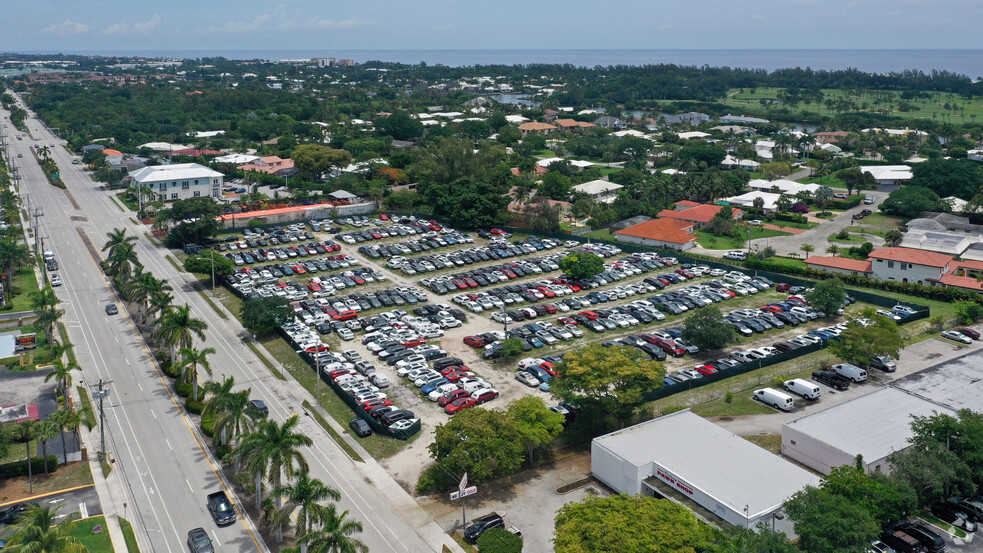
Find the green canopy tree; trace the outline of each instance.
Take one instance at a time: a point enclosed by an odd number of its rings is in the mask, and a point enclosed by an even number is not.
[[[568,352],[557,369],[564,377],[551,380],[551,391],[554,395],[571,403],[593,406],[615,418],[622,428],[633,416],[635,412],[644,402],[644,393],[661,387],[665,371],[661,363],[652,360],[637,348],[623,346],[607,348],[597,344]]]
[[[280,297],[273,296],[246,300],[242,303],[241,312],[243,324],[250,332],[257,334],[265,334],[273,331],[290,318],[293,312],[288,300]]]
[[[72,533],[77,520],[73,517],[58,517],[57,512],[62,505],[54,507],[39,507],[30,504],[26,511],[17,518],[14,525],[5,530],[5,536],[9,538],[5,550],[14,553],[87,553],[88,549]]]
[[[943,205],[937,193],[928,188],[909,184],[898,188],[890,193],[886,199],[880,205],[880,209],[886,213],[911,218],[918,217],[923,211],[938,211]]]
[[[31,489],[33,488],[33,478],[31,462],[31,443],[37,438],[37,427],[38,421],[28,419],[15,425],[12,430],[11,435],[12,440],[17,443],[21,443],[25,444],[27,457],[27,461],[29,481]]]
[[[560,269],[572,277],[578,279],[586,279],[594,276],[600,273],[604,270],[603,259],[598,255],[588,252],[573,252],[566,255],[559,263]]]
[[[522,437],[516,421],[503,412],[479,408],[470,408],[457,413],[447,422],[436,427],[434,441],[428,448],[431,456],[443,470],[449,471],[458,477],[467,471],[470,481],[478,483],[496,476],[510,474],[520,467],[523,459]]]
[[[879,473],[867,474],[863,469],[849,465],[845,465],[832,468],[829,474],[824,477],[820,487],[834,494],[845,498],[868,511],[880,525],[903,519],[917,508],[917,496],[908,483],[900,478]]]
[[[3,272],[5,297],[10,298],[12,295],[12,282],[13,274],[22,267],[35,265],[37,260],[27,245],[18,242],[12,239],[0,240],[0,266]]]
[[[352,154],[344,150],[338,150],[318,144],[303,144],[296,147],[292,152],[291,157],[303,178],[312,181],[319,180],[322,175],[334,167],[343,167],[349,165],[352,161]]]
[[[863,505],[855,503],[848,498],[834,493],[826,489],[809,486],[795,494],[785,503],[784,507],[787,514],[794,522],[795,533],[799,535],[801,548],[806,551],[865,551],[880,532],[880,528],[876,519]]]
[[[216,353],[216,349],[209,347],[200,350],[196,348],[186,347],[179,351],[183,359],[178,366],[181,370],[181,380],[184,382],[193,382],[193,401],[197,402],[199,385],[198,380],[198,369],[203,368],[210,377],[213,371],[207,357]]]
[[[833,278],[821,281],[815,285],[814,289],[806,294],[806,298],[815,310],[823,312],[829,317],[836,316],[837,312],[842,308],[846,299],[846,293],[842,281],[837,278]]]
[[[903,339],[899,326],[892,320],[884,316],[874,313],[874,308],[867,308],[860,315],[865,318],[871,323],[865,326],[856,319],[851,319],[848,323],[847,329],[843,331],[837,340],[830,341],[828,345],[830,352],[834,355],[848,362],[862,366],[869,366],[874,356],[885,356],[897,358],[903,345]]]
[[[725,527],[714,543],[710,544],[706,552],[710,553],[801,553],[800,549],[782,532],[774,531],[764,522],[758,524],[756,529],[745,528],[740,526],[729,526]]]
[[[300,470],[292,483],[278,487],[271,492],[276,496],[282,496],[285,500],[283,506],[274,516],[274,523],[289,525],[292,516],[297,510],[296,523],[296,536],[304,536],[321,520],[324,509],[320,502],[328,499],[339,501],[342,495],[336,490],[326,485],[321,481],[310,476],[308,471]],[[306,544],[302,542],[302,550],[306,548]]]
[[[309,546],[309,553],[368,553],[369,549],[364,543],[355,536],[363,531],[362,523],[348,518],[348,510],[338,514],[334,504],[327,504],[322,510],[318,524],[299,539]]]
[[[179,348],[188,348],[192,346],[193,336],[197,336],[201,341],[205,339],[204,332],[208,327],[206,323],[192,316],[190,306],[184,305],[167,310],[155,323],[152,337],[170,349],[171,362],[173,366],[176,361],[176,353]]]
[[[713,530],[695,517],[691,511],[684,507],[668,500],[638,495],[616,495],[608,497],[589,496],[578,502],[567,503],[557,512],[553,542],[555,553],[606,553],[618,551],[627,551],[651,553],[695,553],[705,550],[713,538]]]
[[[510,403],[507,411],[508,415],[516,423],[521,442],[526,449],[528,462],[534,465],[534,453],[536,449],[548,445],[562,432],[565,416],[549,409],[541,398],[534,396],[525,396]]]
[[[708,307],[696,311],[687,317],[682,332],[682,338],[702,350],[712,350],[724,347],[733,341],[735,337],[734,327],[729,323],[725,321],[719,309],[715,307]]]
[[[405,141],[412,140],[423,136],[425,129],[422,123],[408,114],[402,111],[396,111],[387,117],[375,119],[374,123],[380,135],[385,136],[391,136],[393,139]]]

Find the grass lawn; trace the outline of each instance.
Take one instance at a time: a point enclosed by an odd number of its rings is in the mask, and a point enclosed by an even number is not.
[[[612,174],[617,173],[624,169],[620,167],[600,167],[600,171],[603,176],[607,176]]]
[[[119,520],[126,544],[128,553],[140,553],[140,549],[130,522],[124,518],[120,517]]]
[[[14,273],[13,282],[12,299],[8,302],[9,310],[16,312],[31,311],[30,293],[39,291],[38,285],[33,267],[23,267]]]
[[[788,267],[790,269],[803,268],[807,268],[803,260],[790,258],[786,257],[780,257],[777,256],[769,258],[769,262],[778,263],[784,267]]]
[[[820,225],[820,223],[812,222],[801,223],[785,221],[774,220],[767,222],[769,224],[780,227],[801,229],[804,230],[808,230],[816,227]]]
[[[867,241],[864,237],[851,234],[850,233],[846,239],[839,238],[836,234],[828,236],[828,241],[832,242],[849,243],[862,243]]]
[[[816,184],[828,186],[831,188],[842,189],[847,189],[846,184],[842,181],[831,176],[817,177],[814,176],[801,179],[798,182],[806,184]]]
[[[607,227],[603,229],[595,230],[580,236],[586,238],[590,238],[600,240],[614,241],[615,237]]]
[[[737,249],[743,249],[745,246],[745,238],[722,237],[718,237],[706,232],[698,231],[694,233],[700,246],[710,249],[722,249],[726,250]],[[786,236],[792,233],[758,227],[754,227],[750,236],[751,240],[776,236]]]
[[[80,520],[75,522],[75,526],[70,534],[79,539],[84,546],[91,552],[112,552],[113,549],[109,532],[106,526],[105,516],[101,515]],[[98,526],[102,528],[101,532],[97,533],[93,533],[93,528]]]
[[[881,227],[852,226],[851,226],[846,227],[847,231],[851,233],[874,235],[883,238],[888,230]]]
[[[765,414],[773,414],[777,412],[772,408],[764,405],[752,398],[750,390],[745,393],[735,393],[730,404],[723,399],[703,404],[693,409],[693,412],[703,417],[720,416],[731,416]]]
[[[781,454],[781,434],[760,434],[758,435],[744,436],[745,439],[777,455]]]
[[[92,485],[94,481],[88,461],[77,461],[63,465],[59,465],[57,469],[46,476],[43,472],[33,475],[33,489],[31,489],[29,478],[25,476],[10,478],[0,481],[0,497],[10,502],[67,489]],[[13,444],[12,448],[21,451],[20,460],[26,459],[24,444]],[[49,456],[61,453],[60,443],[53,452],[50,447],[48,452]]]
[[[899,217],[886,215],[882,213],[874,213],[861,220],[863,226],[867,226],[884,227],[890,229],[899,228],[903,226],[906,219]]]
[[[129,210],[134,212],[138,211],[139,205],[135,202],[128,198],[128,194],[125,192],[121,192],[114,196],[119,202],[126,206]]]

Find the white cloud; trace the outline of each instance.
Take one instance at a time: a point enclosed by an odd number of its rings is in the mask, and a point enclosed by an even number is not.
[[[112,35],[134,34],[145,33],[157,27],[162,19],[159,15],[154,15],[152,18],[145,22],[130,24],[124,21],[113,24],[103,30],[103,34]]]
[[[375,24],[371,21],[356,19],[353,18],[340,21],[335,21],[316,18],[314,20],[305,23],[304,26],[313,27],[323,29],[357,28],[370,27]]]
[[[42,29],[42,34],[53,36],[71,36],[87,32],[89,29],[88,25],[70,20],[66,20],[60,23],[50,25]]]
[[[277,10],[276,14],[261,14],[248,21],[230,21],[220,26],[214,26],[208,29],[209,32],[242,33],[262,30],[291,31],[301,29],[340,29],[361,28],[374,26],[374,22],[367,20],[360,19],[332,20],[315,17],[306,19],[296,15],[286,13],[282,10]]]

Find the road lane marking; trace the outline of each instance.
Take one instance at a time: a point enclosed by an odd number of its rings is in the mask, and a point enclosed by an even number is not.
[[[138,383],[137,385],[139,390],[142,392],[144,391],[141,385]],[[127,363],[129,364],[128,360]]]
[[[79,505],[80,518],[84,519],[89,517],[88,512],[85,502],[80,502]]]
[[[221,547],[221,543],[215,530],[213,528],[212,532],[215,539],[215,543],[220,547]]]
[[[189,489],[192,493],[194,493],[194,489],[188,481],[186,478],[185,481]]]
[[[168,445],[169,449],[173,450],[173,448],[167,439],[165,437],[165,443]]]
[[[150,411],[155,420],[157,420],[157,417],[153,409],[150,410]]]

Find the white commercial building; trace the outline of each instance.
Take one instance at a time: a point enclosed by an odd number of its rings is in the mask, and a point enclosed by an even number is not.
[[[869,172],[873,177],[878,185],[886,185],[903,184],[913,177],[911,167],[904,165],[889,165],[885,166],[860,166],[859,169],[863,172]]]
[[[793,524],[787,517],[775,516],[788,498],[808,485],[819,486],[819,477],[686,410],[668,415],[593,439],[591,450],[592,475],[619,493],[684,499],[682,503],[693,502],[707,511],[698,511],[703,517],[715,516],[733,525],[754,528],[760,522],[793,536]]]
[[[952,409],[890,386],[852,399],[784,424],[782,430],[782,453],[788,457],[824,474],[828,474],[833,467],[856,464],[858,455],[862,456],[862,466],[867,473],[889,473],[891,468],[887,458],[895,452],[902,451],[909,447],[908,439],[912,436],[910,425],[912,415],[929,416],[935,413],[954,414]]]
[[[157,199],[161,201],[171,201],[196,197],[212,197],[216,199],[220,197],[224,178],[223,174],[196,163],[187,163],[144,167],[129,174],[131,186],[139,186],[150,189]]]
[[[617,197],[617,191],[624,186],[599,179],[595,180],[580,184],[572,187],[574,191],[588,195],[595,201],[603,203],[612,203]]]
[[[976,352],[933,367],[928,368],[896,381],[892,385],[954,410],[969,409],[976,412],[983,412],[983,354]]]

